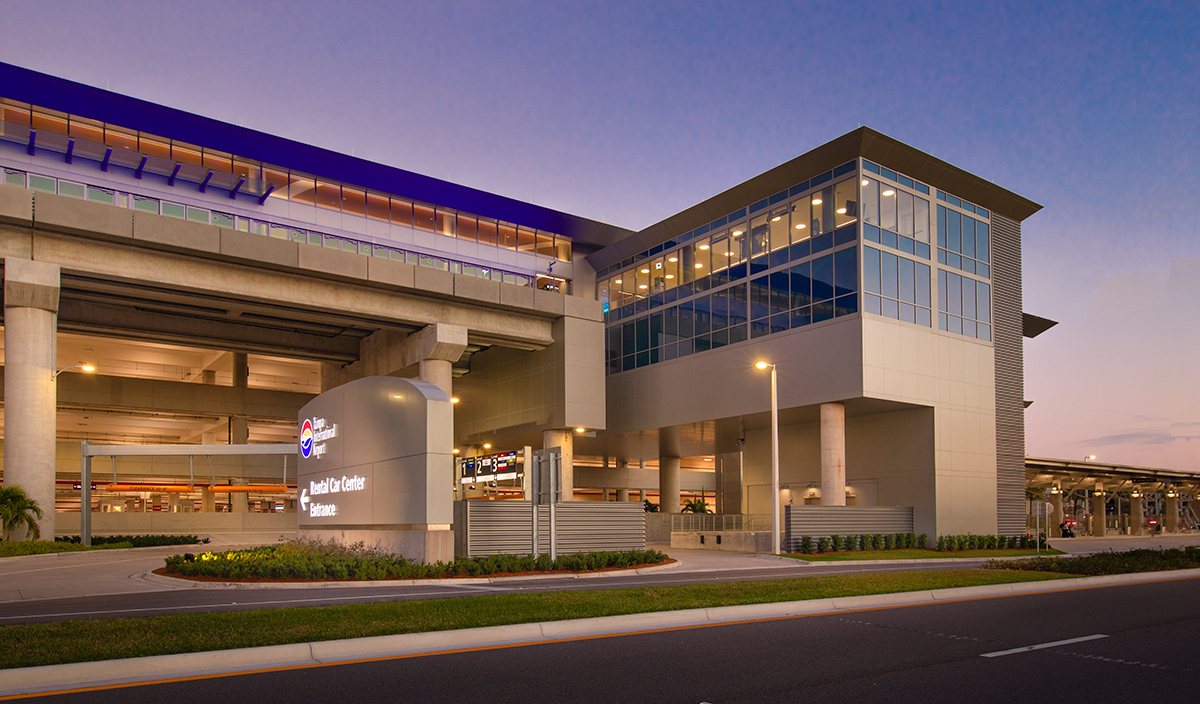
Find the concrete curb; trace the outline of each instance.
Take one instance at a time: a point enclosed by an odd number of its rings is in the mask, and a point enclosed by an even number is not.
[[[681,563],[677,560],[671,563],[646,567],[579,573],[560,573],[495,577],[463,577],[393,580],[303,582],[215,582],[199,581],[156,574],[151,571],[140,573],[135,578],[151,583],[176,588],[211,589],[304,589],[339,588],[369,588],[432,585],[463,585],[496,584],[521,581],[586,579],[635,574],[648,574],[663,570],[680,568]]]
[[[550,642],[566,639],[612,635],[770,619],[945,602],[955,600],[1030,594],[1071,589],[1200,577],[1200,569],[1030,582],[878,595],[646,613],[595,618],[332,641],[25,668],[0,670],[0,696],[16,695],[193,677],[241,673],[276,668],[293,668],[472,649]]]

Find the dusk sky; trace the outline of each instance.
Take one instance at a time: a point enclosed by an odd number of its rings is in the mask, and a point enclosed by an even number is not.
[[[21,3],[5,0],[0,60],[178,108],[633,229],[640,229],[864,124],[1040,203],[1045,208],[1023,224],[1025,310],[1061,323],[1026,346],[1027,453],[1034,455],[1200,471],[1200,50],[1200,3],[1160,3],[542,2],[206,2],[202,3],[60,2]]]

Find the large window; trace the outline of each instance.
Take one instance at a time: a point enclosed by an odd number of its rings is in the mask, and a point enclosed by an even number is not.
[[[937,212],[938,222],[938,259],[941,264],[985,278],[990,278],[990,223],[938,204]]]
[[[930,258],[929,229],[929,201],[922,197],[869,177],[864,177],[862,181],[863,201],[864,239],[926,259]]]
[[[991,341],[991,288],[988,283],[939,268],[939,329],[987,341]]]
[[[931,326],[931,267],[927,264],[871,247],[864,247],[863,281],[864,299],[864,311],[927,327]]]

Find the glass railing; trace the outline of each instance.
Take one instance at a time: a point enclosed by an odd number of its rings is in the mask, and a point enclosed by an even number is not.
[[[3,171],[3,183],[42,192],[51,193],[138,211],[161,215],[203,224],[209,224],[254,234],[407,263],[418,266],[520,286],[570,293],[570,281],[552,276],[533,276],[392,246],[358,240],[342,235],[334,235],[307,228],[229,213],[89,184],[5,167]]]

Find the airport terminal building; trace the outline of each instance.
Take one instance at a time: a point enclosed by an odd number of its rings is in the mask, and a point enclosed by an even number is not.
[[[81,442],[197,446],[194,457],[126,457],[96,464],[91,501],[98,531],[273,530],[296,525],[296,464],[285,457],[208,457],[204,445],[298,442],[297,413],[318,394],[368,376],[400,376],[430,382],[455,398],[452,435],[456,472],[444,489],[464,499],[520,498],[525,448],[561,447],[564,500],[658,503],[667,514],[698,498],[721,514],[762,515],[778,506],[906,506],[918,534],[1015,533],[1025,530],[1021,253],[1021,225],[1040,205],[869,128],[859,128],[686,210],[635,232],[0,63],[0,247],[4,261],[4,484],[20,484],[45,508],[44,529],[63,534],[79,531]],[[779,492],[771,481],[771,375],[755,363],[772,364],[778,380]]]

